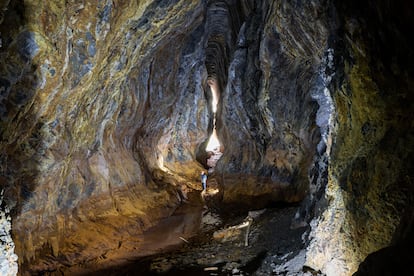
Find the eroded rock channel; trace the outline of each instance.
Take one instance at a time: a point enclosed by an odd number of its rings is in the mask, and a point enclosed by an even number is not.
[[[0,196],[1,239],[0,272],[5,275],[31,275],[156,274],[181,273],[249,275],[372,275],[380,271],[389,275],[412,275],[404,271],[414,260],[409,251],[413,246],[414,180],[413,63],[413,1],[265,0],[148,0],[137,1],[103,0],[96,1],[74,0],[58,1],[0,0]],[[209,170],[207,191],[201,192],[200,173]],[[208,148],[212,136],[219,142]]]

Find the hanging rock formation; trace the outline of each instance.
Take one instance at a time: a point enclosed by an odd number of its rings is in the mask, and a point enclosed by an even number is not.
[[[148,254],[143,248],[150,243],[144,234],[173,214],[191,192],[200,189],[199,173],[203,168],[205,144],[212,130],[213,116],[207,79],[216,80],[221,92],[217,113],[217,134],[225,149],[212,177],[220,189],[220,208],[235,207],[239,209],[260,208],[274,202],[303,202],[292,225],[309,227],[305,240],[303,267],[328,275],[351,275],[368,254],[393,244],[398,245],[408,239],[413,216],[413,120],[413,46],[407,36],[412,29],[412,3],[402,1],[397,6],[385,0],[366,2],[325,0],[297,1],[208,0],[202,1],[168,0],[126,1],[110,0],[88,1],[50,1],[10,0],[0,4],[0,186],[12,217],[12,233],[21,275],[29,275],[66,268],[75,274],[93,268],[116,264]]]

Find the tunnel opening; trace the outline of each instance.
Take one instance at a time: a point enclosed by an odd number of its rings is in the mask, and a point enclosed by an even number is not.
[[[212,127],[213,129],[208,139],[205,150],[207,154],[207,162],[206,162],[209,172],[212,173],[218,161],[221,157],[223,153],[224,148],[219,139],[217,131],[216,118],[217,110],[219,101],[220,93],[219,85],[215,79],[210,78],[207,82],[209,86],[211,94],[211,108],[213,115],[213,120]]]

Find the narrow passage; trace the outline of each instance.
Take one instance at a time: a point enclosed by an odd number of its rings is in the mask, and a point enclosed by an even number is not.
[[[217,107],[219,100],[220,95],[220,91],[216,80],[212,79],[209,79],[208,82],[209,87],[212,94],[212,100],[213,122],[213,130],[206,147],[206,152],[208,153],[207,166],[209,167],[208,172],[211,173],[213,172],[217,162],[221,157],[223,153],[223,147],[220,143],[217,133],[216,122],[216,117]]]

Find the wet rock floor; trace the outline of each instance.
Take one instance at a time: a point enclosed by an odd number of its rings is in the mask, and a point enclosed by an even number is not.
[[[119,267],[115,267],[94,273],[93,275],[229,275],[285,275],[290,268],[283,271],[283,263],[299,254],[304,246],[301,236],[306,232],[306,228],[291,229],[291,223],[297,209],[297,206],[279,206],[242,214],[237,214],[229,212],[225,215],[219,215],[205,208],[203,212],[200,231],[191,238],[183,239],[181,245],[170,248],[169,252],[161,253],[136,260],[132,260],[129,264]],[[250,226],[246,227],[246,222],[250,222]]]

